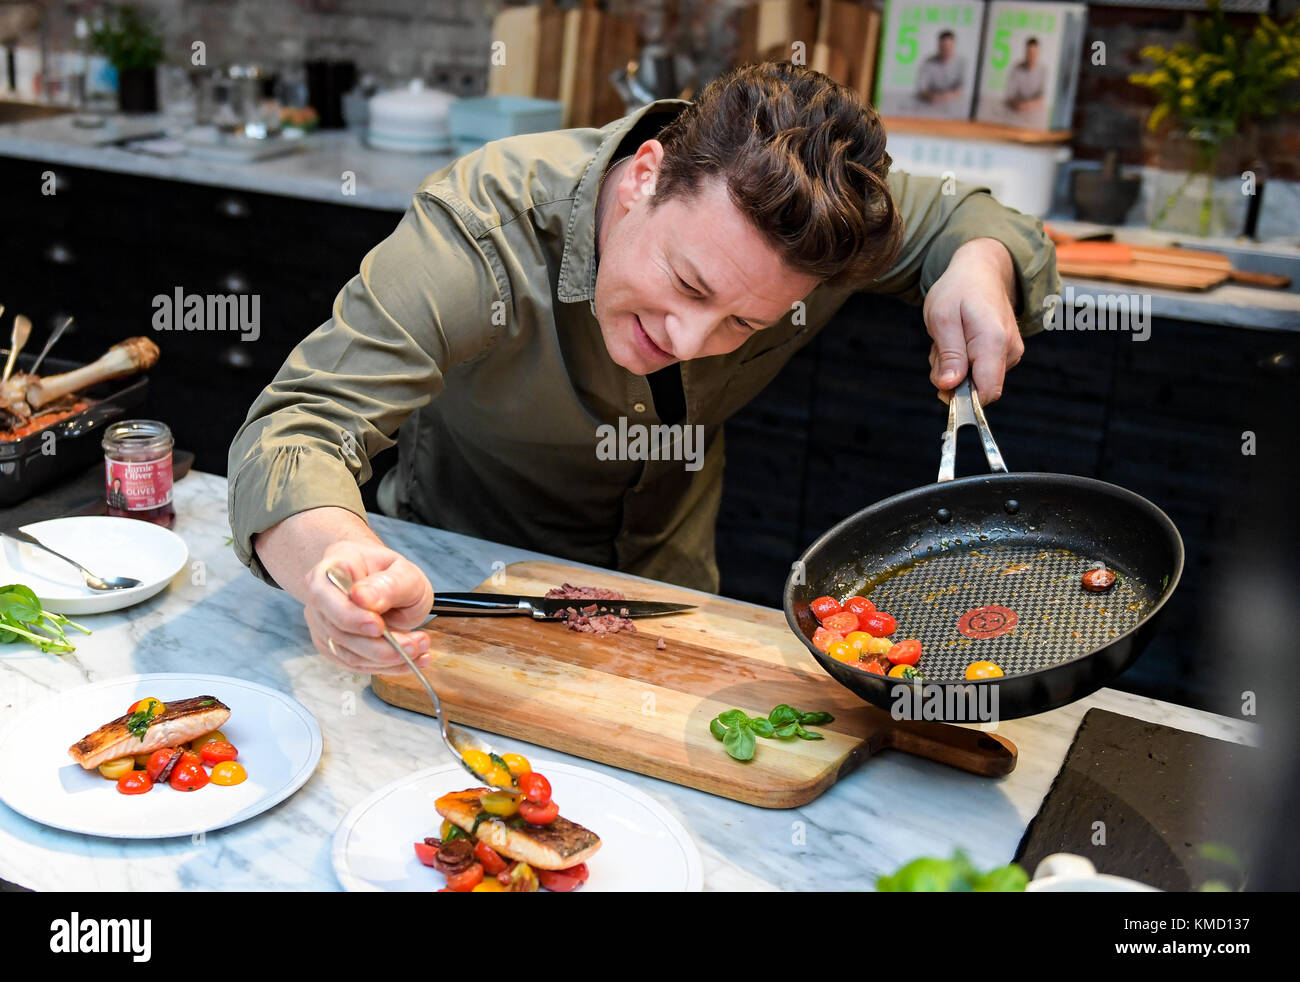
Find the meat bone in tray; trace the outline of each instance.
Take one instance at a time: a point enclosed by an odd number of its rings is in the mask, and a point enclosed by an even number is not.
[[[532,561],[512,564],[477,592],[540,595],[565,583],[605,587],[638,599],[698,604],[695,611],[636,621],[637,632],[597,636],[570,631],[563,623],[514,618],[439,616],[427,625],[434,660],[423,671],[435,686],[450,720],[762,807],[787,808],[810,802],[872,754],[885,749],[900,750],[991,778],[1014,770],[1018,751],[1007,739],[977,729],[932,722],[897,721],[886,711],[866,704],[829,677],[791,631],[781,612],[660,584],[554,563]],[[708,730],[711,718],[733,707],[759,717],[783,702],[804,711],[830,711],[836,721],[812,728],[826,738],[820,741],[759,739],[756,756],[748,763],[731,759]],[[417,680],[408,674],[372,677],[374,693],[390,704],[431,714],[429,699]]]

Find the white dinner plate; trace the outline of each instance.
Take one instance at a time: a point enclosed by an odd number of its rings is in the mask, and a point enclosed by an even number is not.
[[[47,610],[72,616],[118,610],[143,601],[162,591],[184,566],[188,558],[188,549],[180,535],[153,523],[135,519],[100,516],[57,518],[20,527],[100,577],[130,577],[142,581],[138,587],[101,593],[87,588],[78,569],[36,547],[0,535],[0,584],[20,583],[30,587]]]
[[[66,691],[22,712],[0,732],[0,801],[33,821],[64,830],[113,838],[157,838],[191,835],[232,825],[257,815],[291,796],[310,778],[321,756],[322,738],[316,719],[295,699],[262,685],[232,677],[162,673],[121,677]],[[220,729],[237,748],[248,777],[242,784],[226,787],[211,784],[192,792],[178,792],[163,784],[142,795],[125,795],[95,770],[86,771],[67,754],[70,746],[100,726],[123,715],[132,703],[148,696],[165,702],[202,695],[213,695],[231,709],[231,719]]]
[[[698,891],[702,889],[702,865],[698,849],[681,823],[654,800],[625,782],[565,763],[533,760],[532,767],[547,777],[564,817],[588,828],[602,839],[602,847],[587,863],[590,876],[581,891]],[[433,806],[436,798],[474,785],[460,764],[450,763],[409,775],[382,788],[355,806],[342,821],[333,838],[332,859],[338,880],[346,890],[361,891],[432,892],[445,886],[443,874],[418,862],[412,844],[430,836],[437,836],[442,820]]]

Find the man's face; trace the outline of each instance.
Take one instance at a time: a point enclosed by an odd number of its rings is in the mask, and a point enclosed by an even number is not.
[[[1037,44],[1026,44],[1025,53],[1025,61],[1028,67],[1032,68],[1036,66],[1038,59],[1039,49]]]
[[[955,39],[950,36],[945,36],[940,38],[939,43],[939,54],[942,61],[946,62],[951,60],[955,52]]]
[[[679,362],[733,351],[759,331],[776,323],[817,286],[817,278],[789,269],[731,201],[720,179],[703,184],[692,198],[674,198],[649,207],[664,148],[655,140],[645,142],[622,172],[616,188],[610,188],[606,213],[597,232],[600,248],[595,297],[595,313],[611,360],[633,373],[645,375]]]

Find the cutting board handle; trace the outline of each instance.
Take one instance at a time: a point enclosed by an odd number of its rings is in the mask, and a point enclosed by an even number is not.
[[[999,777],[1010,773],[1016,766],[1018,751],[1012,742],[996,735],[974,728],[928,721],[898,721],[887,732],[883,746],[929,759],[986,777]]]

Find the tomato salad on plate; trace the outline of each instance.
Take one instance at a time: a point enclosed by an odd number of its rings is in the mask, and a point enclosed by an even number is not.
[[[493,755],[472,751],[465,753],[465,762],[493,785],[516,787],[517,793],[481,787],[447,794],[436,800],[435,807],[444,820],[439,835],[413,844],[418,861],[442,873],[447,883],[439,892],[568,892],[578,888],[590,877],[586,863],[599,849],[602,841],[587,829],[560,816],[548,779],[532,770],[527,759],[517,754]]]

